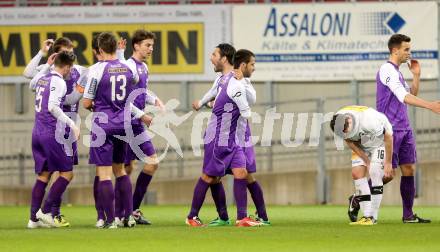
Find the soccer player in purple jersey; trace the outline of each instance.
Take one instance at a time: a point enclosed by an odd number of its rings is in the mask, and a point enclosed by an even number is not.
[[[105,224],[105,215],[104,210],[101,203],[98,199],[98,187],[99,181],[98,170],[96,170],[96,174],[94,179],[93,188],[93,197],[94,195],[95,208],[97,212],[97,221],[95,225],[98,228],[102,228]],[[98,42],[98,38],[99,34],[95,36],[94,36],[92,40],[92,51],[98,62],[90,67],[90,70],[94,68],[96,64],[100,64],[103,60],[102,56],[99,52]]]
[[[114,204],[115,196],[111,178],[112,171],[116,178],[117,182],[122,184],[121,198],[123,202],[124,212],[124,226],[131,227],[135,226],[135,221],[132,215],[132,189],[129,177],[127,175],[124,168],[124,162],[127,144],[115,136],[125,136],[124,121],[124,109],[128,96],[136,86],[139,80],[135,66],[126,62],[122,62],[117,59],[116,52],[117,43],[115,37],[111,34],[106,32],[99,34],[98,41],[99,52],[102,57],[102,62],[95,65],[89,72],[86,89],[84,96],[83,104],[86,109],[93,110],[95,119],[92,128],[92,145],[90,149],[90,153],[89,164],[96,164],[99,178],[98,189],[98,199],[104,210],[106,218],[104,228],[117,228],[114,211],[115,211]],[[151,117],[141,114],[144,123],[151,124]]]
[[[440,113],[440,103],[427,101],[417,97],[419,89],[421,68],[417,60],[410,59],[411,53],[411,40],[408,36],[401,34],[393,34],[388,41],[388,48],[390,53],[389,60],[380,67],[376,77],[377,86],[376,101],[376,107],[377,111],[384,113],[392,125],[394,133],[393,136],[393,150],[392,165],[394,169],[400,166],[402,174],[400,186],[400,190],[402,199],[403,210],[402,223],[430,223],[430,220],[418,217],[413,211],[413,204],[415,196],[415,181],[414,181],[416,157],[416,143],[410,123],[407,110],[407,104],[428,109],[436,113]],[[413,81],[411,87],[407,84],[399,70],[400,65],[406,62],[413,76]],[[358,207],[357,200],[351,200],[352,210],[357,211]],[[384,178],[384,184],[392,180],[395,174],[393,169],[392,175]]]
[[[140,209],[140,206],[147,190],[149,184],[155,172],[158,168],[158,158],[154,147],[151,141],[146,134],[142,134],[146,137],[140,147],[145,157],[140,157],[128,146],[125,161],[125,169],[128,175],[130,175],[135,164],[135,160],[142,160],[144,163],[143,169],[139,174],[137,179],[133,196],[133,215],[137,224],[150,225],[150,221],[146,219]],[[133,54],[127,61],[136,66],[137,71],[140,78],[137,88],[141,88],[144,92],[135,99],[134,104],[139,109],[144,110],[147,104],[156,106],[164,110],[163,102],[157,97],[148,92],[149,71],[145,62],[152,55],[154,44],[156,38],[153,32],[142,30],[136,30],[131,40],[132,42]],[[140,120],[132,120],[132,126],[133,132],[135,136],[141,135],[145,130],[143,124]],[[115,202],[116,216],[120,218],[123,216],[123,210],[118,204],[118,200]],[[124,56],[125,43],[122,43],[120,50],[118,50],[118,58],[125,61]],[[118,198],[118,183],[115,187],[116,200]]]
[[[224,43],[217,46],[211,55],[211,62],[214,66],[214,72],[219,72],[222,74],[215,80],[211,89],[205,94],[201,100],[194,101],[192,107],[197,111],[204,105],[208,105],[217,95],[220,86],[228,75],[233,74],[233,58],[235,53],[235,49],[232,45]],[[247,160],[246,164],[248,184],[247,186],[256,207],[259,220],[263,225],[271,225],[267,217],[262,189],[252,174],[256,172],[255,154],[253,146],[248,147],[244,148]],[[229,225],[229,219],[227,211],[224,187],[220,179],[217,183],[210,184],[211,193],[215,203],[219,217],[210,222],[207,226],[220,226]],[[246,96],[249,105],[255,104],[256,100],[256,92],[248,78],[244,78],[242,76],[238,78],[245,84]],[[245,141],[249,141],[251,134],[249,125],[246,126]]]
[[[55,57],[53,70],[36,81],[35,114],[35,123],[32,135],[32,150],[35,163],[35,172],[37,175],[37,179],[32,191],[31,213],[27,228],[50,227],[58,227],[63,226],[54,221],[54,217],[52,214],[52,209],[55,202],[62,198],[62,196],[73,176],[72,170],[73,166],[73,152],[68,150],[63,143],[59,143],[59,139],[64,139],[64,125],[68,125],[73,131],[76,140],[79,136],[79,130],[76,126],[73,120],[66,115],[61,108],[64,104],[73,104],[71,96],[66,96],[66,84],[64,80],[69,74],[75,58],[74,54],[70,52],[61,52]],[[40,209],[45,193],[45,189],[54,171],[59,171],[59,176],[53,184],[42,208]],[[62,122],[62,130],[59,126],[58,122]]]
[[[217,86],[219,88],[212,111],[212,116],[204,137],[205,145],[203,171],[194,190],[192,205],[191,210],[186,220],[186,224],[192,226],[203,226],[203,224],[197,215],[203,203],[208,187],[212,184],[218,184],[219,179],[224,176],[230,168],[234,177],[234,195],[236,200],[237,210],[236,226],[254,226],[261,225],[260,222],[247,217],[247,183],[246,156],[243,146],[236,142],[236,134],[246,131],[247,121],[242,119],[251,117],[250,108],[246,96],[246,90],[242,82],[234,78],[232,72],[219,79],[223,84]],[[234,68],[241,72],[244,77],[250,77],[254,69],[255,61],[255,57],[253,53],[247,50],[239,50],[235,55]],[[223,214],[219,211],[220,218]],[[200,103],[194,103],[195,106]]]
[[[62,36],[54,41],[50,39],[43,42],[43,45],[37,55],[33,57],[29,64],[26,67],[23,74],[26,78],[33,78],[39,74],[38,78],[46,74],[51,70],[51,66],[55,55],[63,51],[73,52],[73,45],[72,41]],[[67,91],[67,95],[71,94],[76,98],[76,102],[70,105],[64,105],[62,109],[75,122],[78,111],[79,101],[81,99],[86,81],[87,72],[87,68],[74,64],[69,74],[66,78]],[[60,212],[61,199],[57,199],[54,203],[52,214],[55,218],[55,222],[62,226],[69,226],[69,223]],[[44,55],[47,54],[51,47],[53,47],[53,53],[46,64],[38,65]],[[73,142],[74,156],[74,165],[78,164],[77,142]],[[35,92],[35,82],[30,81],[30,89]],[[67,139],[70,130],[67,126],[65,134]]]

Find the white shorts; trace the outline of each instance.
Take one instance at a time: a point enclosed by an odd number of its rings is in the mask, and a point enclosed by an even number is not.
[[[371,164],[376,163],[374,164],[379,164],[383,168],[385,157],[385,148],[386,147],[383,146],[376,148],[361,149],[367,154],[368,158],[369,156],[370,162]],[[365,162],[357,154],[352,151],[352,155],[351,157],[352,163],[352,167],[361,166],[365,166]]]

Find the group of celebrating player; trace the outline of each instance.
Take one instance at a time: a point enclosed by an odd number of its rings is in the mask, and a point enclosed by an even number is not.
[[[144,30],[137,30],[131,39],[133,54],[128,60],[124,59],[125,40],[117,41],[113,34],[105,32],[93,38],[92,51],[98,62],[88,68],[73,64],[76,58],[73,52],[73,44],[67,37],[44,41],[42,48],[26,67],[24,76],[31,79],[29,88],[35,92],[35,123],[32,134],[32,149],[37,177],[32,192],[31,212],[27,228],[52,227],[65,227],[71,225],[59,211],[63,194],[73,177],[73,166],[78,164],[77,144],[80,132],[75,122],[80,100],[85,108],[93,112],[89,163],[97,166],[93,188],[97,218],[96,227],[103,228],[133,227],[137,224],[151,224],[140,211],[142,201],[159,162],[153,145],[144,127],[154,124],[154,118],[143,111],[147,104],[157,106],[160,110],[166,111],[162,101],[148,90],[149,71],[145,63],[153,51],[155,34]],[[414,176],[416,157],[415,143],[409,123],[406,104],[427,108],[440,114],[440,103],[428,102],[417,97],[420,78],[420,67],[417,61],[411,60],[410,69],[414,76],[411,88],[404,80],[398,66],[410,59],[410,40],[406,35],[396,34],[389,39],[390,60],[381,66],[377,76],[377,110],[361,106],[346,106],[336,113],[330,124],[337,137],[342,137],[352,150],[352,171],[356,192],[350,199],[349,214],[352,224],[371,225],[377,223],[379,206],[382,198],[383,184],[389,182],[394,175],[393,167],[400,165],[402,171],[401,190],[403,205],[403,222],[429,223],[412,212],[415,191]],[[249,79],[255,69],[255,56],[251,51],[244,49],[236,51],[232,45],[224,43],[218,45],[210,56],[215,71],[220,74],[209,91],[199,100],[193,102],[193,109],[198,110],[206,105],[213,109],[204,137],[204,154],[202,175],[195,186],[191,208],[185,223],[190,226],[222,226],[231,225],[227,210],[225,192],[221,179],[227,174],[234,175],[233,192],[237,208],[236,226],[245,227],[271,225],[267,215],[262,189],[252,174],[256,172],[255,156],[248,119],[251,115],[251,107],[256,101],[256,93]],[[204,225],[198,216],[206,195],[210,187],[219,217]],[[129,124],[135,136],[141,136],[140,154],[119,136],[127,135],[125,124]],[[143,168],[137,178],[134,191],[129,177],[136,159],[143,161]],[[256,219],[247,215],[247,189],[249,191],[257,211]],[[54,172],[60,173],[52,185],[43,204],[46,188]],[[39,65],[43,57],[51,47],[53,52],[48,58],[47,63]],[[363,210],[363,217],[357,220],[359,209]],[[135,94],[134,100],[129,100],[130,94]],[[72,145],[65,144],[70,138]],[[113,186],[112,173],[116,178]]]
[[[133,227],[137,224],[151,224],[143,215],[139,209],[151,179],[158,167],[158,160],[154,147],[145,131],[144,124],[149,127],[153,118],[144,112],[146,104],[154,105],[164,110],[163,102],[147,88],[149,76],[146,61],[153,51],[155,34],[144,30],[137,30],[132,37],[133,56],[128,60],[124,59],[125,40],[118,41],[111,33],[101,33],[92,40],[93,53],[99,62],[88,68],[74,65],[73,43],[67,38],[44,41],[42,48],[27,66],[24,72],[25,77],[32,78],[29,88],[35,92],[35,124],[32,135],[32,149],[35,162],[36,181],[32,191],[31,213],[27,228],[52,227],[65,227],[71,225],[60,212],[62,196],[73,176],[73,166],[79,163],[76,142],[79,137],[79,129],[75,124],[80,99],[85,108],[93,112],[89,163],[96,165],[96,175],[93,188],[97,217],[96,227],[101,228]],[[186,223],[191,226],[203,226],[197,215],[203,203],[208,187],[210,187],[220,216],[208,226],[230,225],[226,207],[225,191],[219,178],[229,172],[235,177],[234,192],[238,205],[237,226],[271,225],[266,213],[262,189],[251,174],[255,171],[255,154],[252,146],[247,147],[234,142],[235,131],[243,133],[249,141],[250,129],[246,119],[251,116],[250,105],[255,103],[256,97],[255,91],[247,78],[254,72],[255,55],[247,50],[236,51],[230,44],[219,44],[210,57],[216,71],[222,74],[203,98],[193,104],[195,111],[214,100],[213,113],[206,135],[213,139],[205,142],[205,154],[203,174],[195,189],[193,204]],[[142,137],[141,148],[142,156],[118,137],[126,134],[124,124],[128,121],[134,135]],[[140,159],[145,165],[137,178],[134,192],[129,178],[135,159]],[[254,219],[247,217],[247,187],[250,192],[257,208],[258,218]],[[46,187],[54,172],[59,172],[59,176],[52,185],[43,204]],[[39,65],[41,60],[52,46],[54,53],[49,56],[46,64]],[[230,132],[220,126],[227,121],[232,128]],[[131,103],[128,99],[130,94],[140,90]],[[65,145],[67,139],[72,139],[73,145]],[[116,177],[115,187],[112,183],[112,172]],[[128,119],[124,111],[129,110]]]

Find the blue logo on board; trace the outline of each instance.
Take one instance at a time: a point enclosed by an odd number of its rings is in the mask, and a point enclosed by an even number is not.
[[[399,32],[406,22],[398,13],[394,12],[374,12],[372,13],[365,13],[361,14],[361,30],[363,34],[370,35],[390,35]]]

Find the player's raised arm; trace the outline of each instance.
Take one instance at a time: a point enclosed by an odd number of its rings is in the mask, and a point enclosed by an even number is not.
[[[23,74],[23,76],[30,79],[34,77],[38,72],[38,67],[39,63],[43,57],[44,56],[46,55],[52,45],[53,45],[54,41],[53,39],[49,39],[44,41],[42,46],[38,53],[32,59],[29,63],[25,68]]]
[[[419,63],[417,60],[411,59],[409,64],[408,62],[408,65],[409,69],[413,75],[413,80],[412,85],[410,91],[412,95],[417,96],[419,91],[420,78],[421,74],[421,68]]]

